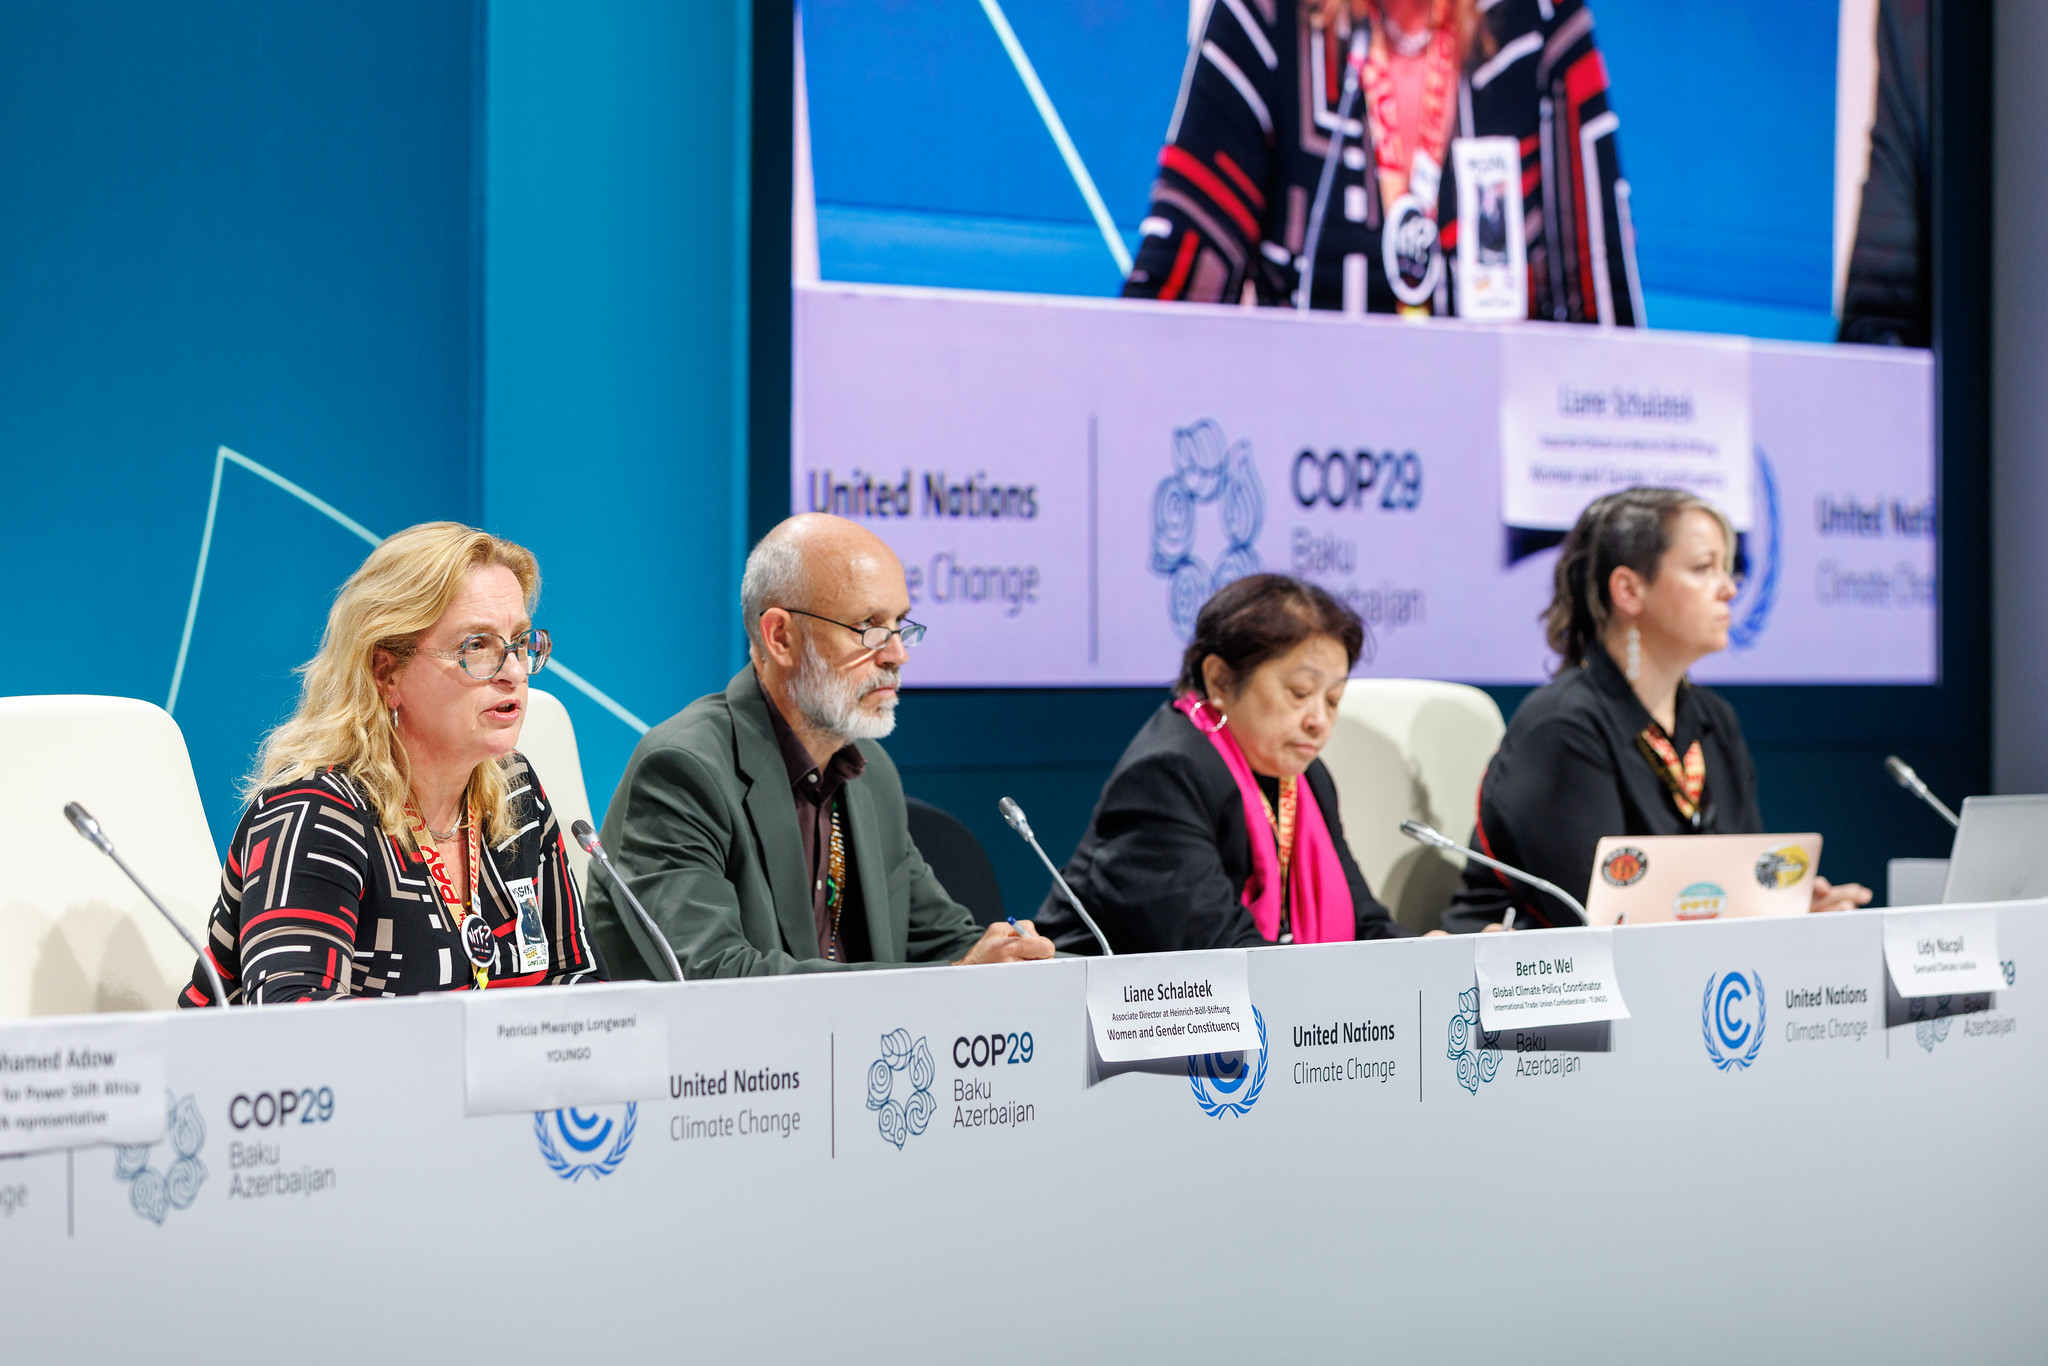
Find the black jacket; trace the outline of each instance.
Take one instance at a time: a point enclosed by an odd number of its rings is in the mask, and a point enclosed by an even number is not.
[[[1931,155],[1929,59],[1931,43],[1927,0],[1880,0],[1878,34],[1878,90],[1867,177],[1863,187],[1856,234],[1846,281],[1840,335],[1842,341],[1925,347],[1931,344]]]
[[[1558,885],[1583,899],[1590,887],[1596,846],[1602,837],[1760,833],[1763,827],[1756,795],[1755,769],[1733,708],[1710,690],[1682,682],[1676,706],[1674,745],[1682,755],[1696,738],[1702,747],[1707,777],[1698,829],[1679,813],[1667,789],[1635,743],[1651,718],[1610,656],[1596,645],[1584,667],[1567,670],[1521,703],[1482,781],[1473,847]],[[1528,888],[1474,862],[1468,862],[1463,884],[1441,922],[1455,934],[1500,921],[1511,903],[1523,928],[1582,924],[1578,915],[1549,895]]]
[[[1241,897],[1253,864],[1243,796],[1213,743],[1178,710],[1164,704],[1135,736],[1110,775],[1082,840],[1063,872],[1118,954],[1266,945]],[[1304,775],[1332,837],[1349,882],[1359,939],[1407,935],[1371,894],[1343,836],[1335,786],[1320,759]],[[1040,912],[1037,925],[1062,950],[1087,954],[1099,952],[1091,935],[1054,889]]]

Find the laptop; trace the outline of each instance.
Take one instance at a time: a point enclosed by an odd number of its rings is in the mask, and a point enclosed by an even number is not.
[[[1597,926],[1802,914],[1808,911],[1823,840],[1818,833],[1604,838],[1597,845],[1594,872],[1586,903],[1589,924]]]
[[[1971,796],[1964,800],[1941,898],[1942,903],[1976,903],[2048,897],[2048,794],[2004,796]]]

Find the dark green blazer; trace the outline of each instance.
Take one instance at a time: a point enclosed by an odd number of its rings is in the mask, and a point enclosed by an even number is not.
[[[971,913],[947,894],[910,839],[900,776],[878,743],[859,740],[866,771],[843,788],[854,867],[875,962],[847,966],[821,957],[789,775],[770,723],[767,700],[751,667],[737,673],[723,693],[706,696],[651,730],[636,747],[608,810],[601,836],[611,858],[666,936],[689,978],[758,975],[951,962],[966,954],[981,932]],[[666,976],[659,954],[606,875],[593,863],[586,874],[588,923],[617,979]]]

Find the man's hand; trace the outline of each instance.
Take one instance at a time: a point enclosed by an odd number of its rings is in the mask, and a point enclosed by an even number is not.
[[[1813,913],[1832,912],[1862,907],[1870,902],[1873,894],[1867,887],[1853,883],[1834,885],[1816,874],[1810,908]]]
[[[957,961],[954,965],[969,965],[1050,959],[1055,955],[1051,940],[1037,934],[1031,921],[1018,921],[1016,927],[1002,921],[991,924],[966,956]]]

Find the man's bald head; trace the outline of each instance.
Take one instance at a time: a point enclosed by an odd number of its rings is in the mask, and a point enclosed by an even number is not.
[[[850,624],[886,613],[892,620],[908,608],[902,562],[880,538],[856,522],[829,514],[807,513],[788,518],[764,536],[747,558],[741,589],[744,624],[752,650],[758,657],[762,644],[760,616],[771,608],[798,610]]]

